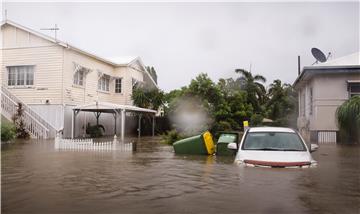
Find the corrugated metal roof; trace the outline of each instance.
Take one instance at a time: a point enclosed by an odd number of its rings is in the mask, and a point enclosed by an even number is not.
[[[123,105],[107,102],[91,102],[93,103],[83,104],[85,105],[80,105],[73,107],[74,110],[91,111],[108,112],[112,112],[115,110],[122,110],[139,112],[156,113],[156,111],[151,109],[142,108],[134,106],[128,105]]]
[[[119,65],[127,65],[137,60],[138,60],[139,57],[137,56],[117,56],[115,57],[106,57],[104,58],[108,60],[109,61],[110,61]]]
[[[355,53],[341,57],[330,60],[326,62],[314,65],[315,66],[349,66],[360,65],[360,52],[355,52]]]

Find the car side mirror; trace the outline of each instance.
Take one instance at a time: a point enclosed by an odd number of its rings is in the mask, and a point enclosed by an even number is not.
[[[319,147],[317,144],[310,144],[310,152],[315,152]]]
[[[237,144],[235,143],[229,143],[227,146],[228,149],[233,150],[237,150]]]

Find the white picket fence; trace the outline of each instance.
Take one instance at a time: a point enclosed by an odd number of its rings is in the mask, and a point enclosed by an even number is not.
[[[113,141],[99,142],[94,142],[93,139],[64,139],[57,135],[55,139],[55,149],[60,150],[65,150],[86,151],[111,151],[115,150],[120,151],[133,151],[133,143],[125,143],[117,141],[116,135]]]

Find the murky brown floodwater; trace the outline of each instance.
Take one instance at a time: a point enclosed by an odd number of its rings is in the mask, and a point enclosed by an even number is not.
[[[52,141],[9,145],[2,148],[2,191],[2,213],[9,213],[198,213],[360,213],[360,146],[345,146],[323,145],[314,153],[314,158],[319,161],[319,167],[314,169],[281,169],[249,168],[241,169],[232,163],[233,158],[194,156],[175,156],[171,147],[157,143],[157,139],[146,138],[139,146],[138,153],[117,152],[59,151],[54,150]]]

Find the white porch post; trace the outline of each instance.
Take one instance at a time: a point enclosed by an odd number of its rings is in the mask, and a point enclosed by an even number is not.
[[[153,115],[152,120],[152,136],[156,135],[155,134],[155,115]]]
[[[124,142],[125,132],[125,109],[121,109],[121,141]]]
[[[74,138],[75,137],[76,127],[76,118],[77,114],[81,111],[79,110],[74,109],[72,115],[72,125],[71,138]]]
[[[71,138],[74,138],[74,134],[75,122],[74,113],[75,115],[75,110],[72,111],[71,127]]]

